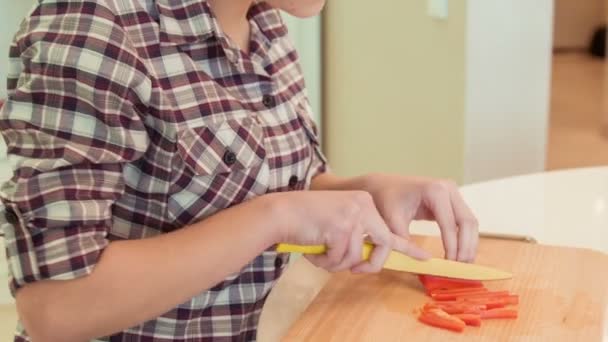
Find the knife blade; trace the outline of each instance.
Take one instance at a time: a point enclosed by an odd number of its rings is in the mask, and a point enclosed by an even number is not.
[[[481,265],[465,263],[437,258],[432,258],[424,261],[418,260],[393,250],[390,254],[383,267],[387,269],[412,273],[438,276],[461,279],[486,281],[495,280],[503,280],[512,278],[512,273]],[[276,252],[283,253],[322,254],[326,253],[326,246],[322,245],[307,245],[279,244],[276,248]],[[366,242],[363,247],[363,260],[368,260],[375,245]]]

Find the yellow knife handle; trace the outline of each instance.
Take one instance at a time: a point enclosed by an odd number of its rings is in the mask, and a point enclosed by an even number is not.
[[[313,255],[318,255],[325,254],[327,250],[326,245],[298,245],[283,243],[277,245],[276,251],[280,253],[297,253]],[[364,243],[362,254],[362,260],[368,260],[370,255],[374,248],[374,245],[369,243]]]

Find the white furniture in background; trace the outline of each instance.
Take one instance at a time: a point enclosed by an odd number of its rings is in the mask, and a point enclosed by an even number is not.
[[[467,184],[511,176],[543,171],[545,167],[547,132],[549,113],[552,54],[552,37],[554,0],[468,0],[466,4],[466,33],[465,98],[464,171],[462,183]]]
[[[480,221],[480,231],[495,234],[517,235],[531,237],[543,244],[587,248],[608,253],[608,166],[602,167],[566,170],[519,176],[469,185],[461,188],[463,196]],[[416,222],[411,227],[412,233],[425,234],[439,234],[435,224],[426,222]]]

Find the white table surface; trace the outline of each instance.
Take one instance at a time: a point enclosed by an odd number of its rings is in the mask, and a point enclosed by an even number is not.
[[[543,244],[574,247],[589,248],[608,253],[608,166],[558,171],[527,175],[469,185],[461,187],[461,193],[478,218],[481,232],[527,236],[531,237]],[[411,231],[417,234],[436,235],[439,231],[434,223],[424,222],[417,222],[411,225]]]

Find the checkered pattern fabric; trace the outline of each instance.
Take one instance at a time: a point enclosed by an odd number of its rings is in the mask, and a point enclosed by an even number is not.
[[[2,224],[5,235],[13,291],[28,283],[49,279],[72,279],[90,274],[107,244],[117,240],[140,239],[174,231],[228,207],[270,192],[308,189],[312,177],[326,169],[313,123],[297,56],[277,11],[257,1],[248,12],[252,30],[250,53],[243,53],[221,30],[205,0],[40,0],[21,26],[10,49],[9,96],[0,113],[0,128],[15,176],[1,187],[0,196],[6,209]],[[285,263],[287,257],[267,250],[236,274],[158,318],[102,339],[106,341],[162,341],[253,340],[262,304]],[[27,333],[20,328],[16,341],[28,341]]]

